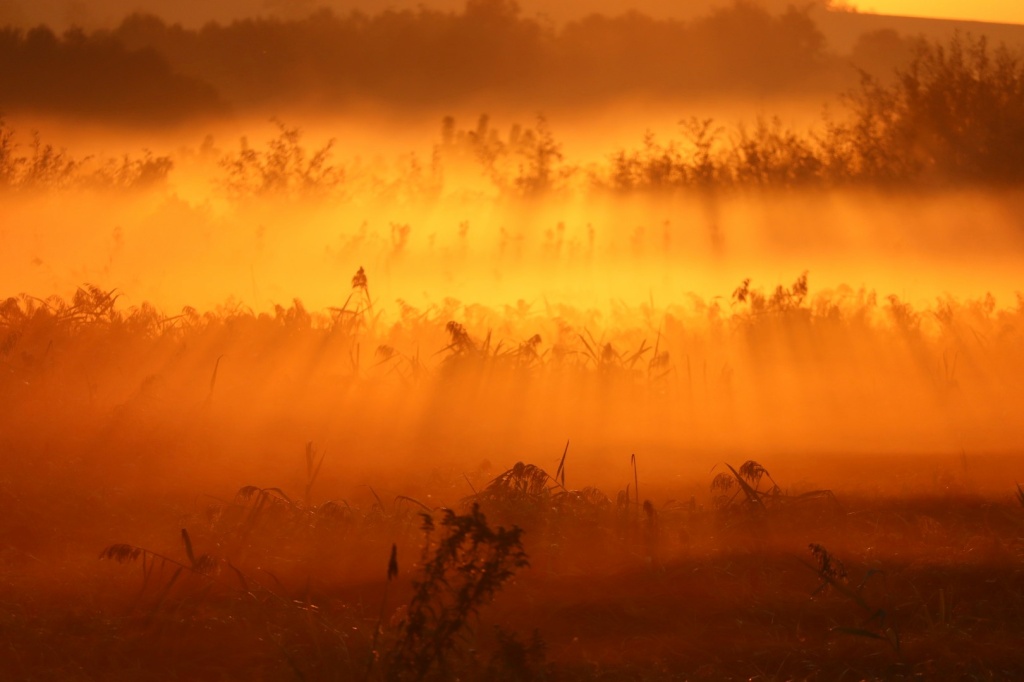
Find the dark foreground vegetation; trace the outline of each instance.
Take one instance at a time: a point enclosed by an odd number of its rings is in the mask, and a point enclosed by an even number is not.
[[[90,509],[91,520],[111,525],[118,543],[95,546],[90,566],[80,540],[56,559],[47,546],[30,553],[8,543],[3,562],[5,655],[0,670],[11,679],[207,679],[220,678],[433,680],[856,679],[1014,680],[1024,674],[1018,646],[1024,606],[1024,508],[1010,497],[938,492],[919,497],[854,497],[823,490],[789,493],[756,461],[728,467],[711,482],[711,497],[651,500],[630,480],[614,497],[521,462],[492,479],[468,480],[460,489],[432,489],[452,506],[429,504],[402,494],[357,505],[313,493],[322,457],[310,443],[306,450],[307,483],[301,490],[245,485],[232,496],[179,511],[180,524],[147,528],[160,516],[153,501],[104,491],[101,504],[82,507],[82,490],[46,503],[68,512]],[[96,536],[82,518],[63,521],[61,531]],[[130,524],[110,515],[132,514]]]
[[[329,314],[310,314],[298,304],[260,315],[245,311],[165,316],[147,306],[121,311],[115,293],[85,287],[70,299],[10,298],[0,307],[0,385],[3,389],[0,554],[0,675],[8,679],[376,679],[385,680],[886,679],[1013,680],[1024,674],[1018,639],[1024,620],[1024,492],[1013,486],[1014,456],[774,455],[747,461],[679,445],[656,457],[622,450],[595,466],[595,450],[562,443],[519,463],[513,440],[488,429],[505,419],[524,431],[563,418],[557,386],[569,385],[581,433],[602,406],[650,449],[661,414],[689,415],[686,443],[700,430],[755,419],[724,384],[702,389],[687,378],[678,345],[700,348],[669,315],[656,345],[626,346],[627,333],[599,344],[585,327],[552,343],[539,335],[508,345],[454,321],[473,317],[470,310],[405,311],[400,324],[385,324],[370,297],[371,279],[360,269],[347,300]],[[878,334],[877,352],[851,370],[889,379],[877,395],[899,393],[903,419],[941,396],[953,419],[958,394],[997,413],[1019,407],[1019,387],[1005,384],[1001,409],[980,391],[995,375],[1020,377],[1022,310],[997,312],[990,307],[939,308],[941,331],[927,331],[926,317],[890,299],[889,322],[869,322],[870,314],[810,303],[806,277],[772,292],[742,284],[733,295],[732,312],[714,338],[744,340],[765,375],[737,362],[733,390],[762,385],[789,349],[840,350],[836,367],[854,362],[865,335]],[[946,349],[957,352],[922,397],[907,393],[885,352],[908,344],[924,359]],[[988,342],[983,357],[959,332],[969,328]],[[327,447],[301,438],[332,423]],[[419,432],[401,451],[395,432]],[[541,422],[530,422],[524,402],[539,410]]]

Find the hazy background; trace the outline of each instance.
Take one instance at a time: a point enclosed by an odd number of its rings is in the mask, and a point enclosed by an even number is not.
[[[64,32],[69,17],[51,16],[54,29],[30,28],[39,18],[5,5],[18,26],[0,34],[5,188],[0,235],[5,323],[4,365],[15,444],[55,466],[71,451],[83,469],[100,460],[153,485],[198,471],[223,484],[250,463],[269,481],[293,465],[277,455],[310,440],[348,456],[345,472],[370,477],[383,468],[495,471],[573,442],[580,472],[596,482],[619,480],[609,467],[637,449],[651,470],[700,480],[723,457],[776,456],[809,468],[816,455],[1004,455],[1020,443],[1020,274],[1023,270],[1018,110],[992,110],[1005,127],[990,125],[984,98],[942,89],[934,107],[908,111],[890,105],[883,91],[921,48],[921,33],[944,46],[961,24],[732,3],[686,15],[577,15],[557,24],[503,2],[473,2],[455,7],[352,16],[342,7],[309,16],[312,6],[274,20],[232,21],[274,7],[216,5],[222,16],[165,13],[124,17],[124,6],[90,5],[79,30]],[[850,113],[871,124],[812,147]],[[1020,27],[977,25],[997,42],[1020,46]],[[723,156],[701,160],[700,129],[714,133]],[[850,151],[856,161],[819,172],[827,156]],[[878,78],[859,92],[862,70]],[[362,266],[369,286],[352,288]]]
[[[493,112],[522,116],[576,112],[624,114],[623,105],[645,108],[652,120],[670,107],[690,115],[782,115],[788,122],[803,121],[859,82],[862,71],[884,79],[909,62],[917,40],[946,41],[955,34],[980,36],[1015,49],[1024,43],[1022,26],[902,18],[834,11],[813,3],[799,9],[768,3],[729,3],[695,6],[682,15],[639,6],[628,12],[586,5],[557,22],[541,17],[528,6],[497,0],[477,0],[449,8],[429,5],[354,13],[343,7],[287,4],[287,12],[269,5],[216,4],[216,14],[194,14],[207,5],[76,5],[84,16],[71,20],[68,6],[56,4],[6,5],[8,28],[0,33],[0,112],[6,115],[67,116],[96,123],[151,128],[232,117],[296,115],[427,118]]]

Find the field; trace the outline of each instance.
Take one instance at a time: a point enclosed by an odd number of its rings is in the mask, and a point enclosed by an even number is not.
[[[263,100],[236,117],[220,113],[212,91],[161,72],[217,115],[148,129],[21,111],[0,124],[0,679],[603,680],[1012,680],[1024,678],[1024,468],[1024,223],[1024,66],[1017,53],[962,36],[947,44],[921,43],[894,80],[863,78],[822,117],[792,96],[785,123],[736,98],[702,100],[696,116],[679,116],[674,103],[555,106],[548,118],[500,108],[491,116],[422,104],[262,117]],[[123,40],[165,34],[182,43],[208,38],[137,18],[119,28]],[[424,11],[397,21],[442,21]]]

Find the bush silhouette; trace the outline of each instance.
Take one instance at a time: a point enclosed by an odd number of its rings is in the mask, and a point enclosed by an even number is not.
[[[895,82],[889,85],[865,73],[860,88],[848,96],[852,122],[831,129],[826,148],[832,155],[832,175],[876,181],[977,181],[991,183],[1018,182],[1024,178],[1024,167],[1020,163],[1024,149],[1024,67],[1019,56],[1003,46],[991,51],[985,39],[956,36],[946,45],[920,41],[910,66],[897,72]]]

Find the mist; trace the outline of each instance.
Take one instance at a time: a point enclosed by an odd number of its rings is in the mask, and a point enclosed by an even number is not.
[[[17,67],[0,75],[0,511],[0,613],[12,656],[0,668],[13,678],[232,677],[322,679],[784,679],[929,675],[940,669],[988,679],[1018,676],[1021,601],[1019,464],[1024,404],[1024,165],[1024,61],[1015,47],[965,35],[936,40],[874,25],[838,46],[819,9],[727,4],[680,17],[594,4],[563,20],[537,18],[531,5],[486,1],[348,14],[349,6],[243,2],[127,16],[122,4],[0,3],[0,56]]]
[[[1013,323],[1021,315],[1018,278],[1024,253],[1019,191],[982,189],[902,194],[868,188],[741,191],[723,189],[711,194],[633,194],[569,183],[547,195],[516,196],[514,182],[481,174],[453,148],[443,169],[412,161],[415,149],[403,154],[400,127],[368,140],[364,129],[358,143],[381,153],[360,161],[333,158],[310,177],[338,195],[302,185],[260,185],[229,163],[235,153],[206,138],[206,150],[179,143],[175,166],[158,188],[65,191],[62,203],[28,191],[9,199],[0,240],[8,261],[0,283],[7,291],[74,298],[96,290],[126,319],[156,315],[180,332],[150,330],[137,341],[185,334],[187,373],[142,361],[127,378],[121,360],[72,371],[60,382],[64,402],[78,392],[100,419],[154,384],[178,387],[153,407],[154,428],[175,428],[161,416],[197,408],[215,363],[221,424],[285,424],[273,439],[313,440],[332,450],[372,447],[381,471],[415,465],[474,468],[484,460],[505,467],[529,452],[554,451],[567,437],[579,445],[579,468],[599,478],[610,452],[645,446],[649,466],[701,471],[729,452],[835,455],[922,452],[1002,453],[1014,448],[1020,433],[1007,416],[1021,405],[1019,391],[999,378],[1017,364]],[[327,142],[284,127],[254,125],[252,137],[269,135],[268,151],[289,138],[311,159]],[[25,313],[60,310],[39,297],[10,301]],[[377,398],[358,398],[357,428],[339,416],[366,389]],[[72,390],[67,378],[81,373],[93,388]],[[251,338],[232,332],[234,318],[254,327]],[[538,365],[519,366],[526,348]],[[365,286],[353,286],[355,273],[365,273]],[[247,439],[227,449],[247,453]],[[352,386],[339,396],[335,381]],[[567,405],[565,391],[582,394]]]

